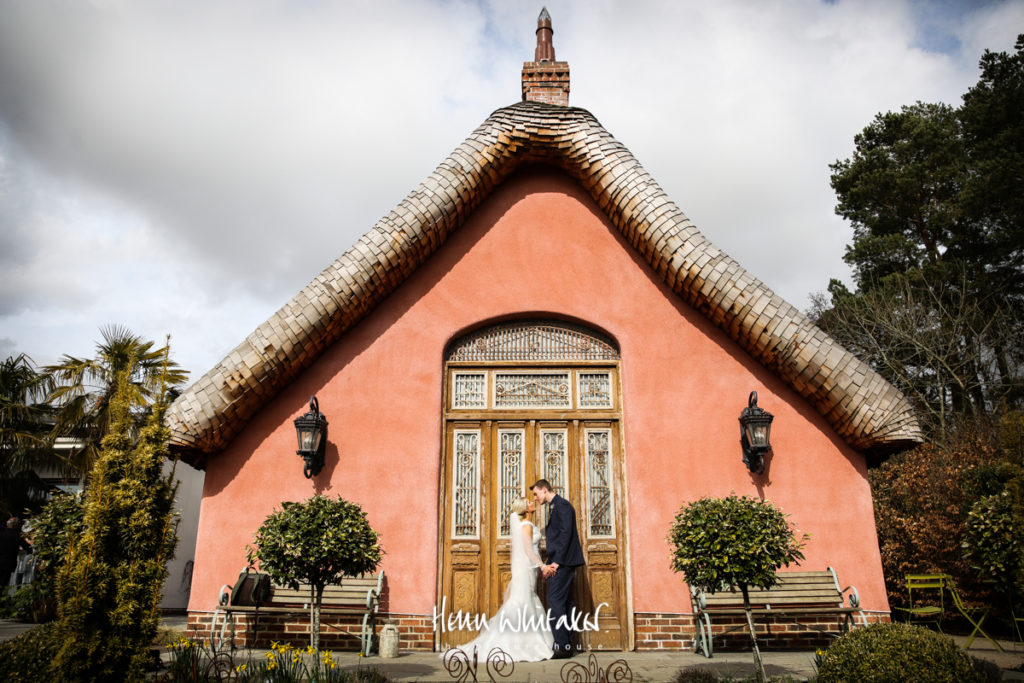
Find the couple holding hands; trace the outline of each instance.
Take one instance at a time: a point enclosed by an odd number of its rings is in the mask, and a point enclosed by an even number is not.
[[[459,648],[470,655],[475,647],[484,657],[495,647],[501,648],[516,661],[536,661],[567,658],[573,655],[571,629],[573,604],[572,591],[576,568],[585,564],[576,526],[576,513],[571,503],[556,494],[548,481],[542,478],[531,487],[533,500],[521,497],[512,502],[509,521],[510,533],[511,577],[501,607],[475,639]],[[533,519],[537,505],[549,505],[546,539],[547,565],[541,561],[539,548],[541,535]],[[542,575],[547,582],[547,599],[549,608],[546,614],[536,591],[538,575]]]

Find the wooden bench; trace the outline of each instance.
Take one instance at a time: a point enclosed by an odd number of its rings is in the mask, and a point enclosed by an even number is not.
[[[841,589],[834,569],[830,567],[824,571],[779,572],[779,583],[769,589],[752,588],[748,590],[753,617],[768,615],[792,621],[807,628],[834,636],[829,630],[814,625],[801,623],[801,619],[816,616],[840,616],[840,634],[856,624],[854,617],[859,613],[862,625],[866,625],[866,620],[860,607],[859,593],[855,587],[849,586]],[[694,649],[711,658],[713,649],[712,619],[716,617],[745,615],[742,593],[737,589],[721,590],[711,594],[691,587],[691,594],[697,625]],[[718,634],[721,635],[746,628],[746,622]],[[844,605],[844,595],[849,590],[848,605]]]
[[[221,604],[217,609],[224,612],[226,616],[237,613],[254,615],[254,632],[258,634],[260,614],[309,614],[312,600],[310,585],[301,583],[298,590],[273,584],[268,575],[244,570],[229,593],[225,591],[221,596]],[[363,655],[369,655],[375,630],[375,624],[384,578],[384,572],[374,574],[366,574],[355,577],[344,577],[340,585],[325,586],[321,606],[321,617],[340,615],[363,615],[360,637],[360,650]]]

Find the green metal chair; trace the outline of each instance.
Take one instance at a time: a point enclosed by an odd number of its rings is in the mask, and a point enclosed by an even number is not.
[[[1004,651],[997,641],[990,637],[981,627],[991,608],[987,606],[979,607],[969,607],[965,605],[951,578],[947,577],[946,582],[946,587],[952,598],[956,608],[971,624],[974,628],[967,640],[964,647],[965,650],[969,648],[974,640],[977,634],[981,634],[1001,652]]]
[[[915,624],[934,623],[941,633],[941,620],[945,610],[944,605],[944,588],[949,577],[945,574],[910,574],[905,576],[909,599],[908,608],[895,608],[908,614],[908,623]],[[939,604],[921,604],[923,599],[930,603],[937,600]],[[919,594],[915,605],[915,590]],[[925,596],[921,595],[924,590]]]

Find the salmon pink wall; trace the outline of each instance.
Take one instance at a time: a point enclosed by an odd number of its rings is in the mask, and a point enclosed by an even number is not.
[[[551,168],[529,168],[505,182],[421,269],[254,417],[226,451],[210,460],[206,476],[190,610],[213,609],[220,585],[232,582],[245,564],[245,548],[258,524],[283,501],[302,500],[317,491],[361,503],[383,541],[391,611],[430,614],[436,598],[443,351],[454,335],[497,317],[543,313],[584,320],[614,336],[620,345],[632,606],[637,612],[690,612],[690,599],[680,576],[669,570],[668,529],[681,504],[708,495],[744,494],[773,500],[810,539],[804,568],[836,567],[842,585],[856,584],[866,609],[888,611],[864,458],[844,444],[809,404],[671,292],[631,248],[575,182]],[[775,415],[772,436],[774,452],[765,477],[752,477],[741,463],[737,418],[751,390],[758,390],[760,405]],[[303,479],[292,420],[304,412],[313,393],[331,424],[326,466],[314,480]]]

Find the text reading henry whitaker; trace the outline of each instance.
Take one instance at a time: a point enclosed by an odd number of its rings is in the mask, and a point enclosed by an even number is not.
[[[478,631],[492,627],[486,614],[464,612],[460,610],[453,612],[446,612],[447,597],[443,597],[440,611],[435,605],[433,609],[432,625],[436,631],[439,627],[441,632],[463,630],[473,630]],[[528,616],[526,606],[512,615],[500,614],[497,627],[501,631],[509,631],[513,632],[543,630],[548,631],[552,630],[550,609],[543,615],[533,613]],[[554,628],[563,628],[576,632],[599,631],[598,620],[601,609],[609,605],[602,601],[592,614],[579,611],[573,606],[569,614],[560,616]]]

